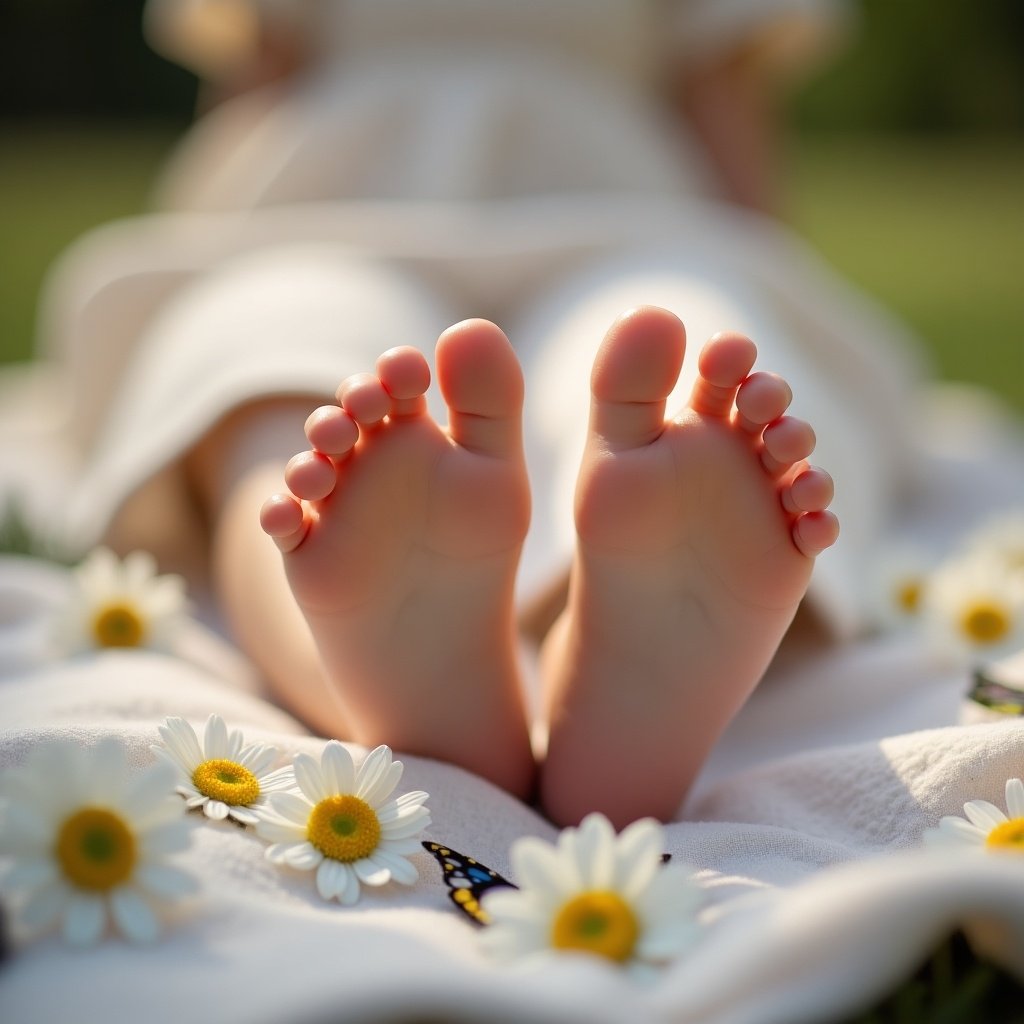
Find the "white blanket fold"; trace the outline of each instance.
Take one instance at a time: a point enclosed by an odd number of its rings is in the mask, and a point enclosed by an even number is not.
[[[884,995],[955,927],[1024,978],[1024,860],[1010,855],[945,855],[921,847],[921,833],[974,798],[1002,804],[1005,780],[1023,772],[1024,723],[954,725],[966,681],[958,672],[940,673],[924,651],[910,641],[868,640],[761,687],[724,739],[679,819],[666,827],[668,853],[695,868],[706,893],[705,934],[695,949],[652,985],[639,986],[610,967],[569,957],[527,968],[495,966],[478,947],[476,930],[450,903],[437,866],[427,852],[416,856],[420,882],[368,892],[353,909],[320,901],[309,875],[276,868],[263,858],[264,843],[247,830],[191,816],[192,845],[177,861],[201,878],[201,894],[174,911],[158,944],[136,948],[114,938],[85,953],[47,937],[19,949],[0,977],[2,1017],[25,1024],[83,1017],[88,1020],[165,1022],[384,1021],[673,1021],[682,1024],[800,1024],[851,1013]],[[150,652],[111,652],[14,672],[0,682],[0,766],[16,765],[42,737],[68,736],[87,744],[112,733],[124,739],[133,768],[150,763],[157,725],[168,715],[182,715],[198,728],[212,711],[251,740],[274,743],[286,755],[302,750],[317,754],[324,744],[259,695],[238,689],[208,668]],[[558,831],[537,813],[475,776],[437,761],[405,756],[402,787],[429,791],[432,837],[510,876],[509,847],[522,834],[553,839]],[[19,586],[28,587],[34,574],[19,562]],[[886,706],[901,732],[886,731]]]

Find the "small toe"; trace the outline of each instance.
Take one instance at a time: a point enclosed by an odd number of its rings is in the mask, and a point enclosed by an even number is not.
[[[336,406],[322,406],[315,410],[307,419],[305,425],[305,434],[311,446],[318,451],[337,458],[346,455],[355,444],[358,438],[358,427],[352,417],[344,410]]]
[[[750,375],[739,387],[736,397],[737,421],[742,428],[751,433],[759,433],[768,424],[782,417],[792,400],[792,390],[784,379],[772,373],[759,372]]]
[[[275,494],[263,504],[260,514],[261,528],[270,536],[281,551],[286,553],[295,549],[305,537],[309,523],[308,515],[302,504],[291,495],[285,494]]]
[[[817,512],[811,512],[801,515],[793,526],[792,535],[796,547],[806,556],[814,557],[835,543],[840,533],[838,518],[831,512],[825,510]]]
[[[392,399],[402,401],[413,400],[423,395],[428,389],[431,377],[429,365],[423,353],[410,346],[401,346],[387,350],[378,358],[375,368],[380,382]]]
[[[737,390],[750,372],[756,358],[757,352],[755,344],[746,336],[731,332],[723,332],[713,336],[705,345],[698,359],[698,375],[689,404],[695,411],[704,415],[724,418],[731,414],[737,395]]]
[[[311,451],[298,454],[291,459],[285,468],[285,483],[296,497],[310,501],[320,500],[328,496],[334,489],[337,479],[337,471],[330,459],[320,452]]]
[[[766,426],[762,435],[763,447],[761,454],[762,464],[768,473],[774,476],[783,474],[795,463],[807,458],[814,450],[816,440],[813,428],[803,420],[791,417],[784,417]]]
[[[831,476],[826,472],[816,467],[803,466],[781,490],[781,498],[784,509],[792,514],[821,511],[828,507],[834,496],[834,485]]]
[[[379,378],[372,374],[356,374],[344,380],[337,390],[336,397],[343,409],[361,426],[371,426],[383,420],[390,410],[392,400]]]

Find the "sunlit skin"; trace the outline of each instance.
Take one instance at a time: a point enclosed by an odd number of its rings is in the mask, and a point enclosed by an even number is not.
[[[262,525],[281,551],[291,592],[313,637],[340,712],[335,734],[450,760],[526,797],[537,779],[542,805],[557,823],[577,822],[588,810],[603,810],[619,827],[644,814],[667,818],[676,809],[713,742],[760,678],[791,621],[807,585],[814,557],[835,541],[839,527],[828,509],[832,480],[805,462],[815,443],[810,425],[784,415],[792,394],[783,379],[752,370],[757,352],[751,340],[731,334],[716,335],[698,357],[700,376],[688,404],[667,419],[665,401],[675,383],[686,351],[683,325],[666,310],[646,308],[625,313],[609,331],[593,365],[590,435],[581,465],[576,501],[578,542],[567,606],[544,643],[545,708],[551,730],[546,761],[536,768],[528,740],[516,657],[512,584],[529,513],[529,491],[521,439],[522,374],[508,341],[492,323],[468,320],[444,332],[435,350],[439,385],[450,412],[447,428],[429,418],[423,397],[430,382],[426,359],[411,347],[386,352],[373,372],[342,381],[336,405],[318,408],[305,422],[310,449],[292,458],[286,473],[287,492],[271,496],[263,506]]]

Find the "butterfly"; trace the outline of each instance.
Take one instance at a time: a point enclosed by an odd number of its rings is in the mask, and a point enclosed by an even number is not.
[[[449,897],[458,909],[478,925],[490,924],[490,919],[481,906],[481,899],[486,892],[498,888],[518,888],[494,870],[446,846],[435,842],[423,841],[422,846],[435,857],[441,867]]]
[[[435,857],[441,867],[449,897],[458,909],[471,919],[475,924],[483,926],[490,923],[490,918],[481,906],[481,900],[485,893],[496,888],[518,888],[497,872],[473,859],[439,843],[422,840],[423,847]],[[670,859],[671,854],[662,854],[663,864]]]

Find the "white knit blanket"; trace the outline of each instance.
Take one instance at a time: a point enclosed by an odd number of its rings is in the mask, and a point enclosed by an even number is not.
[[[610,965],[568,958],[526,969],[492,964],[479,947],[477,930],[449,903],[438,867],[426,852],[416,857],[420,882],[368,891],[353,909],[320,900],[309,875],[279,869],[264,859],[264,842],[239,827],[191,815],[192,844],[177,860],[201,879],[201,893],[175,911],[158,943],[140,948],[114,938],[87,952],[68,948],[55,936],[19,948],[0,974],[1,1017],[24,1024],[63,1020],[168,1022],[379,1021],[655,1021],[778,1024],[821,1021],[861,1008],[886,993],[955,926],[1024,977],[1024,861],[1013,856],[943,855],[921,848],[922,832],[975,797],[1001,804],[1004,783],[1024,767],[1024,721],[958,726],[966,680],[959,671],[942,670],[918,641],[879,638],[834,650],[759,689],[721,742],[688,804],[666,829],[667,853],[697,867],[706,898],[703,939],[653,984],[639,985]],[[33,621],[60,580],[54,571],[35,562],[0,562],[6,673],[0,676],[0,767],[17,764],[43,736],[64,736],[87,744],[112,733],[123,738],[136,769],[152,761],[149,749],[165,716],[182,715],[198,728],[212,711],[253,740],[318,754],[324,744],[243,684],[229,655],[204,633],[195,634],[192,662],[144,652],[111,652],[33,668],[24,656]],[[441,762],[406,756],[402,788],[428,790],[433,821],[427,834],[511,877],[509,845],[523,834],[553,839],[557,831],[537,813],[480,779]]]

